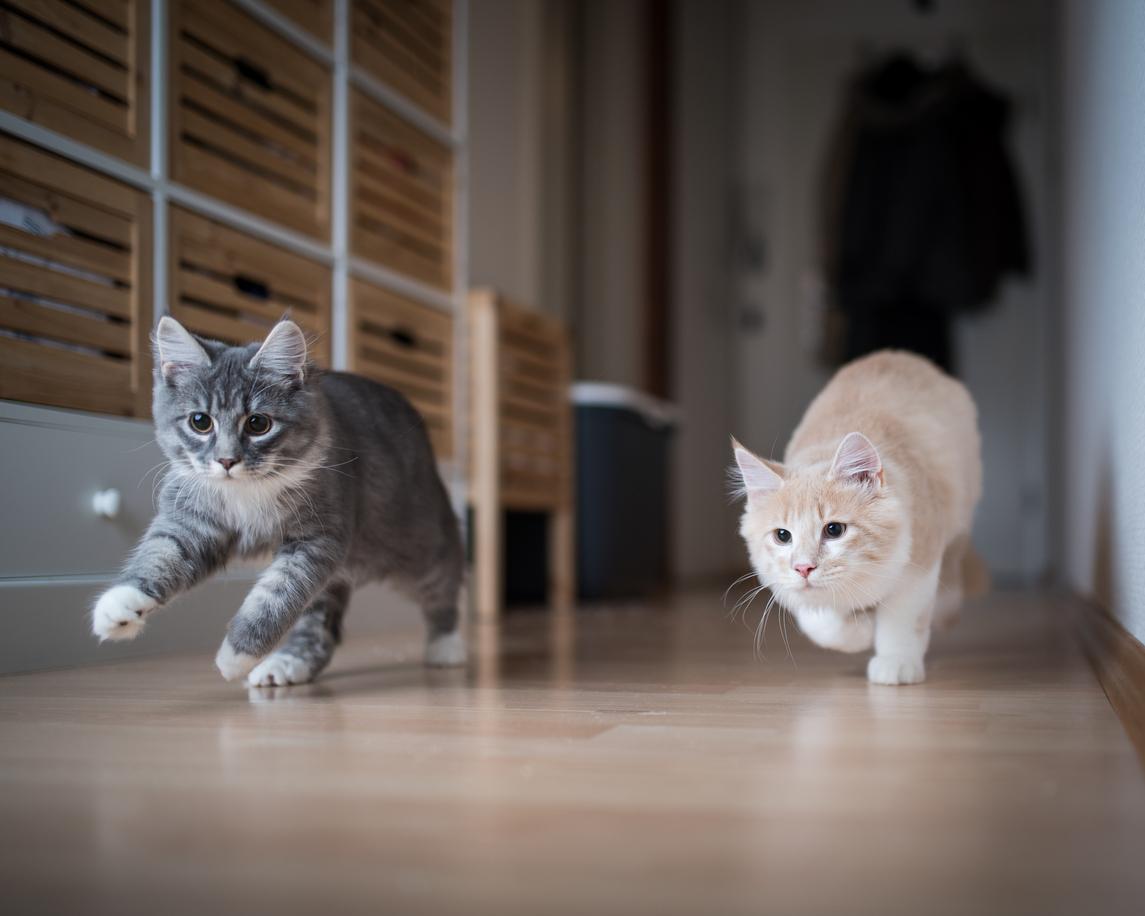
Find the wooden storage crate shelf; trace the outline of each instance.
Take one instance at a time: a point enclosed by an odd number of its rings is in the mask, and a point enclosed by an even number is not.
[[[0,222],[0,398],[125,415],[147,415],[150,393],[148,336],[151,325],[150,249],[150,203],[145,195],[82,167],[11,138],[0,135],[0,200],[7,218]]]
[[[472,497],[476,523],[475,588],[478,613],[491,618],[501,611],[502,513],[508,509],[549,513],[550,597],[556,606],[569,606],[575,595],[572,412],[568,394],[571,377],[571,350],[566,328],[553,318],[509,304],[488,289],[472,292],[469,305],[472,375],[470,421]]]
[[[453,317],[361,279],[352,279],[351,284],[350,315],[350,350],[352,371],[391,386],[406,396],[424,417],[438,459],[448,459],[453,457]]]
[[[0,7],[0,107],[107,153],[136,164],[145,164],[148,151],[150,3],[145,0],[86,0],[82,3],[66,3],[59,0],[6,0]]]
[[[206,0],[176,0],[171,7],[170,136],[173,180],[322,240],[329,237],[330,72],[325,66],[232,5]]]
[[[331,272],[325,266],[175,206],[170,210],[170,285],[169,307],[171,314],[193,332],[233,344],[243,344],[263,338],[276,321],[289,316],[305,331],[315,362],[329,364]]]
[[[357,90],[352,95],[351,249],[355,255],[375,261],[419,281],[447,290],[452,286],[454,176],[452,155],[449,149],[401,117]]]
[[[400,93],[446,124],[451,120],[452,64],[453,25],[451,0],[354,0],[352,11],[351,59],[355,65]]]

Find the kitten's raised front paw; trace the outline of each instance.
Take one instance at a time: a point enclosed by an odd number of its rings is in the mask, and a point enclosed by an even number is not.
[[[235,651],[228,640],[224,639],[216,656],[215,664],[225,680],[232,681],[246,676],[259,662],[258,657]]]
[[[308,683],[315,675],[310,663],[293,655],[283,652],[275,652],[254,667],[247,678],[248,685],[252,687],[284,686]]]
[[[116,585],[105,592],[97,601],[92,612],[92,632],[102,640],[126,640],[134,638],[143,628],[146,616],[158,606],[157,602],[151,597],[132,585]]]
[[[926,679],[923,659],[903,656],[877,655],[870,659],[867,672],[870,683],[888,685],[899,685],[921,683]]]
[[[466,643],[459,629],[449,633],[436,636],[428,642],[425,658],[426,665],[433,667],[454,667],[464,665],[467,659]]]

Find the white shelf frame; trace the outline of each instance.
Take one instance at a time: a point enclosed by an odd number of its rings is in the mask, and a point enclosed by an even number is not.
[[[331,237],[327,243],[281,226],[265,218],[170,180],[167,125],[169,0],[151,0],[150,138],[149,165],[144,169],[8,112],[0,111],[0,130],[147,192],[153,204],[153,314],[156,322],[167,311],[169,207],[172,203],[332,268],[331,363],[335,370],[349,367],[348,337],[349,277],[358,277],[454,316],[454,456],[441,464],[457,511],[462,512],[466,503],[468,338],[467,317],[468,256],[467,220],[468,212],[467,102],[468,96],[468,0],[453,0],[453,45],[452,126],[445,124],[402,95],[352,64],[350,57],[351,0],[334,0],[333,47],[312,35],[261,0],[226,0],[331,68],[332,81]],[[453,290],[447,293],[372,261],[352,255],[349,248],[349,199],[350,149],[349,98],[352,87],[382,103],[452,150],[454,159]]]

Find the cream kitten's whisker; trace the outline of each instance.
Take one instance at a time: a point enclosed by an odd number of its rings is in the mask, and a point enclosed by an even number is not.
[[[726,607],[728,595],[734,587],[745,580],[755,578],[757,574],[753,571],[741,576],[732,582],[728,587],[723,594],[722,601],[723,605]]]

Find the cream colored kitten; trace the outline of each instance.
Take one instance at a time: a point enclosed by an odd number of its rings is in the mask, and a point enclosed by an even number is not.
[[[953,616],[961,603],[967,574],[976,572],[968,538],[981,487],[980,441],[975,407],[965,387],[922,358],[902,352],[884,351],[856,361],[841,369],[810,406],[787,447],[784,464],[763,460],[733,441],[734,452],[747,501],[740,528],[758,579],[795,618],[805,634],[819,645],[847,652],[876,650],[867,667],[870,682],[882,684],[913,684],[925,679],[924,660],[933,620]]]

